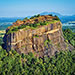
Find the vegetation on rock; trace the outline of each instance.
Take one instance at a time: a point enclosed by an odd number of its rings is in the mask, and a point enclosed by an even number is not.
[[[35,15],[30,18],[31,19],[36,18],[42,16],[39,14],[37,15]]]
[[[34,29],[40,26],[51,24],[56,23],[54,22],[60,21],[58,17],[56,16],[53,17],[52,15],[40,16],[40,14],[33,16],[29,19],[27,17],[22,20],[24,21],[18,20],[11,26],[7,28],[9,29],[7,33],[7,34],[17,31],[20,29],[27,28],[25,27],[29,26],[29,28]],[[49,18],[51,19],[48,19]]]
[[[46,40],[44,43],[44,47],[45,45],[48,49],[48,44],[51,44],[52,46],[51,40],[47,39],[49,40]]]
[[[9,32],[8,30],[7,34],[12,33],[19,30],[20,29],[27,28],[28,27],[30,29],[35,29],[39,27],[40,26],[42,26],[55,23],[58,21],[56,20],[54,20],[50,22],[48,21],[41,22],[33,24],[23,25],[17,27],[17,26],[9,29]]]

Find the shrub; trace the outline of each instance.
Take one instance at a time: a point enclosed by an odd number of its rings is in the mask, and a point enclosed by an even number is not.
[[[26,27],[26,25],[22,25],[18,27],[18,29],[22,29]]]
[[[35,17],[33,16],[29,19],[33,19]]]
[[[56,18],[52,19],[55,20],[60,20],[58,16],[55,15]]]
[[[21,55],[21,57],[24,59],[25,56],[23,52]]]
[[[28,19],[28,18],[27,17],[22,20],[25,21]]]
[[[39,26],[40,26],[40,23],[37,23],[34,25]]]
[[[40,17],[40,14],[39,14],[37,15],[36,16],[36,17]]]
[[[52,14],[49,14],[49,16],[52,16]]]
[[[18,27],[16,27],[11,30],[13,31],[18,31]]]
[[[39,17],[41,15],[39,14],[37,15],[35,15],[30,18],[31,19],[33,19],[35,17]]]

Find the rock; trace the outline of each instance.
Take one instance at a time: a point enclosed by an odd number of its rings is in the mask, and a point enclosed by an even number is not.
[[[4,48],[8,51],[12,50],[11,49],[15,50],[19,53],[21,54],[22,53],[28,54],[30,52],[36,53],[35,56],[40,57],[46,56],[44,55],[51,56],[55,54],[55,53],[60,51],[61,50],[67,50],[67,49],[71,50],[73,47],[70,45],[69,44],[67,48],[67,43],[65,43],[63,36],[62,29],[62,25],[60,21],[57,21],[57,22],[50,24],[38,27],[37,29],[25,29],[27,30],[23,29],[20,29],[16,32],[15,32],[8,34],[7,33],[8,28],[6,31],[6,33],[4,37],[4,42],[5,46]],[[41,20],[44,18],[45,21],[47,19],[48,20],[50,19],[51,21],[51,17],[46,18],[48,17],[46,16],[42,18],[41,16],[40,19]],[[23,22],[16,22],[20,24],[21,23]],[[38,21],[37,19],[34,20]],[[27,24],[29,21],[28,19]]]

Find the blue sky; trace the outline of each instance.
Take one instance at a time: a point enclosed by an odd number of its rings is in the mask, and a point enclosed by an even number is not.
[[[71,15],[75,14],[75,0],[0,0],[0,17],[15,17],[20,16],[24,17],[25,16],[29,16],[43,12],[55,12],[59,13],[63,15]]]

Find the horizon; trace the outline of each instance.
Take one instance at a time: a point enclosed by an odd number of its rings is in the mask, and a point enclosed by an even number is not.
[[[39,14],[35,14],[26,16],[0,16],[0,18],[20,18],[31,17],[35,15],[41,14],[41,13],[37,13]],[[72,14],[64,15],[60,13],[57,13],[63,16],[74,16],[75,14]],[[56,13],[58,12],[53,12]],[[41,12],[43,13],[45,12]],[[50,13],[52,13],[51,11]]]
[[[24,17],[31,16],[45,12],[53,12],[58,13],[62,15],[68,15],[66,16],[71,15],[75,15],[75,9],[74,11],[75,7],[75,4],[74,6],[75,0],[60,0],[62,1],[58,0],[52,0],[54,1],[50,0],[40,0],[42,1],[38,0],[39,1],[31,0],[26,0],[28,1],[24,0],[20,1],[22,0],[10,0],[12,1],[8,0],[4,0],[0,1],[0,17]]]

